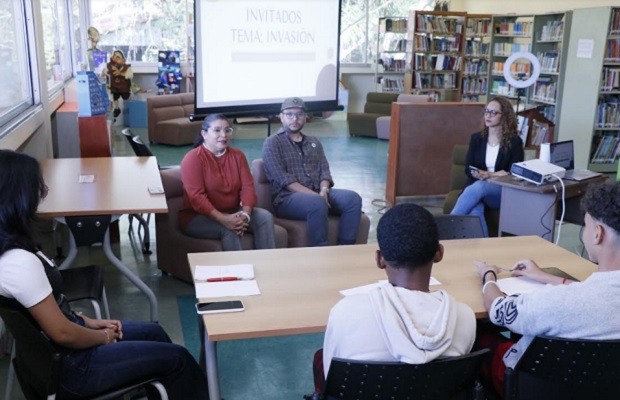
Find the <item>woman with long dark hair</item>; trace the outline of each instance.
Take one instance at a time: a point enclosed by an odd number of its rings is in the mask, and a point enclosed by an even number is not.
[[[135,381],[155,376],[165,386],[170,399],[209,399],[206,377],[194,359],[185,348],[172,343],[163,329],[157,323],[91,319],[73,312],[61,292],[62,278],[55,264],[41,252],[35,242],[31,224],[35,218],[39,202],[47,195],[47,187],[44,182],[38,162],[30,156],[8,150],[0,150],[0,296],[15,300],[27,309],[43,331],[59,348],[63,355],[61,363],[57,394],[59,398],[70,399],[88,398]]]
[[[468,185],[459,197],[451,214],[462,215],[478,215],[481,220],[485,237],[488,237],[488,229],[484,215],[485,207],[499,209],[501,196],[501,186],[488,182],[489,178],[504,176],[508,174],[513,163],[520,162],[524,159],[523,143],[518,134],[516,116],[510,101],[502,97],[495,97],[486,105],[483,115],[485,126],[483,130],[471,136],[466,161],[465,173],[468,177]]]

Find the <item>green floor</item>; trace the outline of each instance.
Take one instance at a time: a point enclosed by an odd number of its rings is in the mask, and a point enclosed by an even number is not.
[[[219,364],[222,394],[226,400],[265,399],[301,399],[302,395],[312,391],[311,369],[312,353],[320,346],[322,334],[254,340],[234,341],[219,345]],[[388,142],[370,138],[352,138],[348,136],[346,122],[340,114],[327,120],[313,119],[303,131],[320,137],[328,157],[336,186],[355,190],[363,196],[363,210],[371,220],[370,242],[376,242],[375,229],[384,204]],[[121,242],[113,247],[118,256],[153,289],[159,301],[161,323],[176,343],[184,343],[184,337],[189,337],[188,345],[195,346],[195,332],[190,332],[196,325],[192,324],[191,311],[189,318],[181,318],[176,296],[193,294],[193,286],[166,276],[162,277],[156,265],[156,240],[151,238],[152,255],[143,255],[133,243],[136,237],[127,234],[128,227],[127,218],[123,217],[120,224]],[[150,314],[145,296],[108,264],[99,248],[80,249],[76,265],[98,263],[106,266],[105,280],[112,316],[121,319],[146,320]],[[250,161],[261,156],[261,146],[267,131],[266,124],[235,126],[232,146],[242,149]],[[178,165],[190,146],[176,147],[154,144],[150,146],[161,166]],[[581,252],[578,227],[566,223],[562,229],[560,245],[574,252]],[[114,153],[118,156],[131,155],[131,150],[120,134],[121,126],[115,126]],[[48,226],[41,235],[45,251],[52,256],[55,252]],[[431,211],[437,213],[441,211],[442,198],[420,199]],[[4,387],[8,360],[6,356],[0,359],[0,389]],[[10,399],[23,399],[17,385]],[[134,129],[134,133],[139,134],[146,139],[146,129]],[[84,312],[90,312],[89,307],[84,307]],[[154,222],[150,230],[154,232]],[[524,248],[524,258],[528,254]]]

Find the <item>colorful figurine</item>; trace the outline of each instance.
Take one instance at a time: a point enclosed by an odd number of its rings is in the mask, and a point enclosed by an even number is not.
[[[125,100],[127,100],[131,93],[131,80],[133,77],[133,73],[130,64],[126,64],[126,60],[124,54],[121,50],[115,50],[107,66],[107,72],[109,79],[109,87],[113,100],[113,115],[115,119],[120,115],[121,111],[118,105],[118,100],[121,96]]]

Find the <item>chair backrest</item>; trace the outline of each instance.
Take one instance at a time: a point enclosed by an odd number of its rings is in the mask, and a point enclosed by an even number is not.
[[[333,358],[326,380],[325,396],[329,399],[431,399],[435,400],[450,399],[459,394],[472,390],[482,362],[484,357],[489,353],[489,349],[484,349],[462,356],[438,360],[425,364],[412,364],[358,361]]]
[[[466,161],[466,157],[468,149],[468,145],[456,145],[453,147],[452,158],[452,162],[450,176],[450,190],[460,190],[464,189],[467,184],[467,177],[465,174]]]
[[[121,133],[127,140],[135,155],[138,155],[138,151],[139,151],[137,147],[138,145],[133,141],[136,136],[132,134],[134,133],[128,128],[126,128],[121,131]]]
[[[483,238],[484,236],[482,224],[479,216],[471,215],[460,215],[439,214],[434,215],[438,228],[439,236],[439,240],[464,239],[479,238]]]
[[[15,356],[13,363],[17,377],[23,392],[27,399],[43,399],[56,392],[58,378],[62,354],[60,350],[43,332],[27,310],[15,300],[0,296],[0,316],[15,339]]]
[[[620,340],[608,341],[580,340],[544,337],[536,337],[525,352],[514,369],[507,368],[505,374],[505,399],[539,399],[543,397],[550,400],[569,399],[618,399],[620,395]]]
[[[433,102],[434,101],[432,97],[428,95],[418,95],[402,93],[403,94],[399,94],[396,101],[398,102],[415,103]]]
[[[149,148],[146,145],[139,136],[134,136],[132,140],[133,144],[134,142],[135,147],[133,148],[136,155],[136,156],[141,157],[148,157],[153,156],[153,154]]]
[[[252,171],[254,182],[255,191],[257,196],[257,207],[265,209],[273,213],[272,199],[271,190],[271,184],[267,178],[264,169],[264,163],[262,159],[255,159],[252,163]]]

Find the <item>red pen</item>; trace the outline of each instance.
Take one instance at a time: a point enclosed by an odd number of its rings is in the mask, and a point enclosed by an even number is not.
[[[218,282],[233,281],[242,280],[242,278],[238,277],[216,277],[214,278],[209,278],[205,281],[208,282]]]

